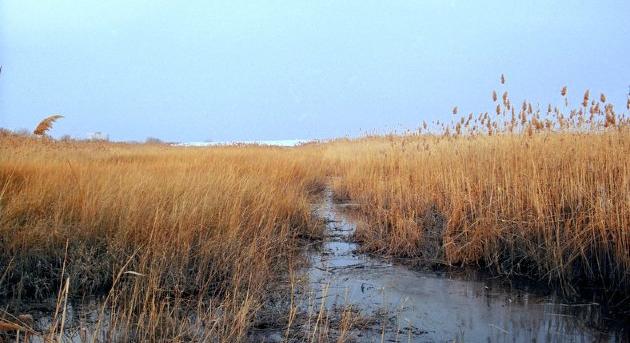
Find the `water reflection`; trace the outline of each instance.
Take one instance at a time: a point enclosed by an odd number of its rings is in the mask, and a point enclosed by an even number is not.
[[[543,296],[517,289],[512,289],[480,278],[417,271],[377,258],[355,252],[357,245],[346,240],[356,226],[338,205],[334,204],[329,190],[318,212],[327,222],[328,239],[319,248],[310,250],[311,266],[308,271],[311,286],[316,293],[324,287],[329,288],[326,300],[329,309],[336,305],[353,304],[367,313],[382,309],[395,313],[399,326],[417,328],[425,332],[412,338],[413,341],[444,341],[449,340],[502,342],[545,341],[576,342],[612,342],[629,340],[628,333],[602,318],[599,306],[595,304],[565,305],[555,296]]]

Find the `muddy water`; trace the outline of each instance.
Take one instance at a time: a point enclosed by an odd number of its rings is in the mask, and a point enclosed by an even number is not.
[[[323,296],[329,308],[351,305],[359,308],[362,313],[387,313],[396,324],[393,328],[386,328],[381,331],[366,334],[359,340],[372,341],[405,341],[532,342],[556,341],[561,342],[612,342],[629,340],[628,333],[619,325],[613,325],[603,320],[598,304],[564,304],[557,297],[537,295],[523,290],[511,289],[483,278],[415,271],[404,266],[390,263],[385,260],[356,252],[357,245],[350,241],[356,226],[343,208],[350,205],[333,204],[331,191],[327,191],[323,202],[318,209],[318,213],[326,222],[326,238],[320,247],[309,252],[311,265],[307,271],[312,289]]]

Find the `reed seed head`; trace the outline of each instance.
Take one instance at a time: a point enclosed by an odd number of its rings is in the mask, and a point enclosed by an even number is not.
[[[51,129],[54,122],[61,118],[63,118],[63,116],[58,114],[56,114],[45,118],[39,123],[35,129],[34,128],[33,134],[41,136],[45,135],[47,131]]]
[[[590,95],[590,91],[587,89],[584,94],[583,101],[582,103],[583,107],[589,106],[588,105],[588,103]]]

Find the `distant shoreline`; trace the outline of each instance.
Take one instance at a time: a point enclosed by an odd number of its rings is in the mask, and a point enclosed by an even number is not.
[[[292,147],[307,143],[313,142],[316,140],[298,139],[290,139],[286,140],[242,140],[228,141],[206,142],[195,142],[175,143],[171,144],[174,146],[195,147],[213,146],[234,145],[254,145],[277,146]]]

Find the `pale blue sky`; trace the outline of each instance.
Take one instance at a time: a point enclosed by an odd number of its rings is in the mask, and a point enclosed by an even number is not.
[[[566,84],[577,102],[588,87],[594,95],[604,92],[622,109],[630,82],[630,1],[256,1],[81,1],[1,0],[0,11],[0,126],[12,129],[31,128],[43,117],[56,112],[66,116],[53,129],[53,137],[68,134],[84,138],[87,132],[104,131],[114,140],[141,140],[149,136],[175,141],[254,139],[321,138],[417,128],[423,120],[449,119],[451,107],[457,104],[463,113],[483,111],[491,108],[491,90],[499,89],[498,76],[505,73],[512,100],[519,103],[523,98],[542,103],[559,100],[559,89]]]

